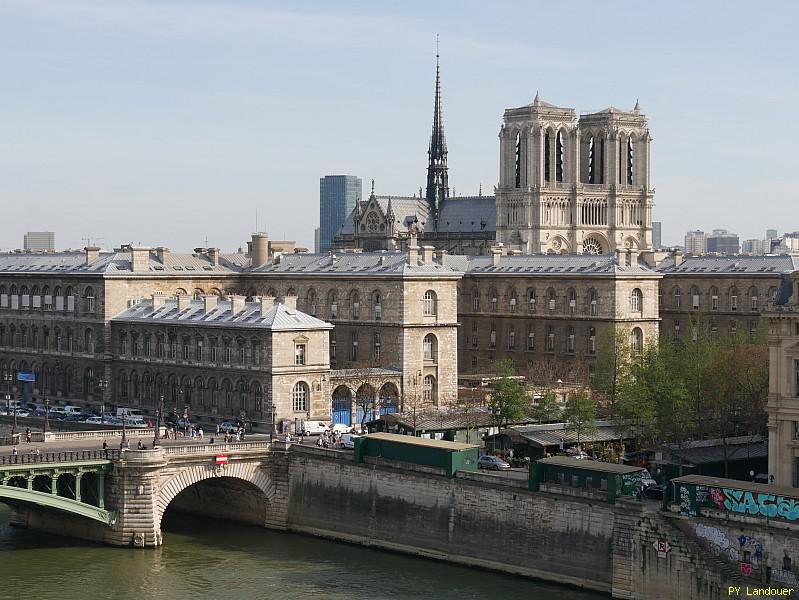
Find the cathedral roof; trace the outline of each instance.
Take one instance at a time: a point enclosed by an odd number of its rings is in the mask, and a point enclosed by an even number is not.
[[[471,197],[450,197],[441,204],[438,225],[438,231],[447,232],[496,231],[496,200],[494,196],[473,196]]]
[[[429,206],[425,198],[394,196],[374,196],[374,200],[379,206],[383,214],[387,213],[389,204],[399,227],[404,231],[416,219],[418,223],[420,230],[424,230],[429,216]],[[363,214],[369,205],[370,199],[363,201],[350,213],[336,235],[354,235],[354,220],[357,209]]]

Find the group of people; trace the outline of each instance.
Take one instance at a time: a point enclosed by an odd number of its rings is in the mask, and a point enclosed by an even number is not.
[[[324,431],[321,436],[319,436],[316,443],[317,447],[330,448],[337,448],[341,446],[341,432],[332,432]]]

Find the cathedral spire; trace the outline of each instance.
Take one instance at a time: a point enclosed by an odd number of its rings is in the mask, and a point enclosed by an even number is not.
[[[429,159],[427,173],[426,199],[430,208],[431,215],[437,223],[439,207],[442,201],[449,197],[446,139],[444,133],[441,97],[438,39],[437,35],[436,44],[436,62],[435,99],[432,131],[428,153]]]

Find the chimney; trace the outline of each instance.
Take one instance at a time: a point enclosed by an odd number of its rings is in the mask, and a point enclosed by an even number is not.
[[[218,266],[219,262],[219,248],[207,248],[207,254],[212,265]]]
[[[260,297],[260,304],[261,308],[260,309],[262,319],[267,312],[273,308],[275,304],[275,297],[271,296]]]
[[[164,262],[165,257],[169,252],[169,248],[162,246],[160,246],[155,249],[156,255],[159,261],[163,264]]]
[[[423,264],[428,265],[433,265],[433,258],[434,246],[422,246],[423,254]]]
[[[191,296],[187,294],[177,294],[177,304],[179,312],[184,310],[188,308],[191,304],[192,300]]]
[[[204,310],[205,314],[209,313],[217,306],[218,300],[218,296],[214,295],[203,295],[204,306]]]
[[[492,266],[499,266],[502,256],[504,252],[504,249],[501,243],[491,246],[490,250],[492,258]]]
[[[84,248],[86,261],[85,264],[89,265],[99,258],[100,247],[91,245]]]
[[[675,267],[679,266],[683,263],[685,259],[685,255],[681,252],[676,252],[673,254],[674,258],[674,263]]]
[[[618,266],[626,266],[626,249],[622,247],[617,247],[615,251],[616,257],[616,262]]]
[[[268,250],[268,235],[265,233],[252,233],[252,240],[250,245],[251,249],[251,268],[257,268],[267,263],[269,259]]]
[[[150,248],[144,247],[135,247],[131,246],[130,250],[132,259],[131,260],[132,268],[133,272],[145,272],[149,271],[149,266]]]
[[[629,265],[632,267],[638,266],[639,250],[636,248],[630,248],[629,253],[630,258],[629,261]]]
[[[297,310],[297,296],[284,296],[281,301],[286,307],[292,310]]]
[[[246,304],[246,300],[245,296],[237,295],[232,295],[227,297],[230,300],[232,312],[234,316],[244,310]]]
[[[417,266],[419,253],[420,248],[414,243],[411,243],[408,247],[408,254],[407,258],[409,266]]]
[[[152,306],[153,312],[164,306],[167,296],[166,294],[159,292],[155,292],[157,293],[152,294]]]
[[[442,265],[442,266],[445,265],[446,259],[447,254],[448,254],[447,250],[437,250],[434,254],[435,259],[438,263]]]

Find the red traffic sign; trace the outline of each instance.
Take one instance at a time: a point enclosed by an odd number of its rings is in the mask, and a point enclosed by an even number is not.
[[[224,465],[228,463],[228,456],[226,455],[216,455],[215,458],[215,464],[220,465]]]

